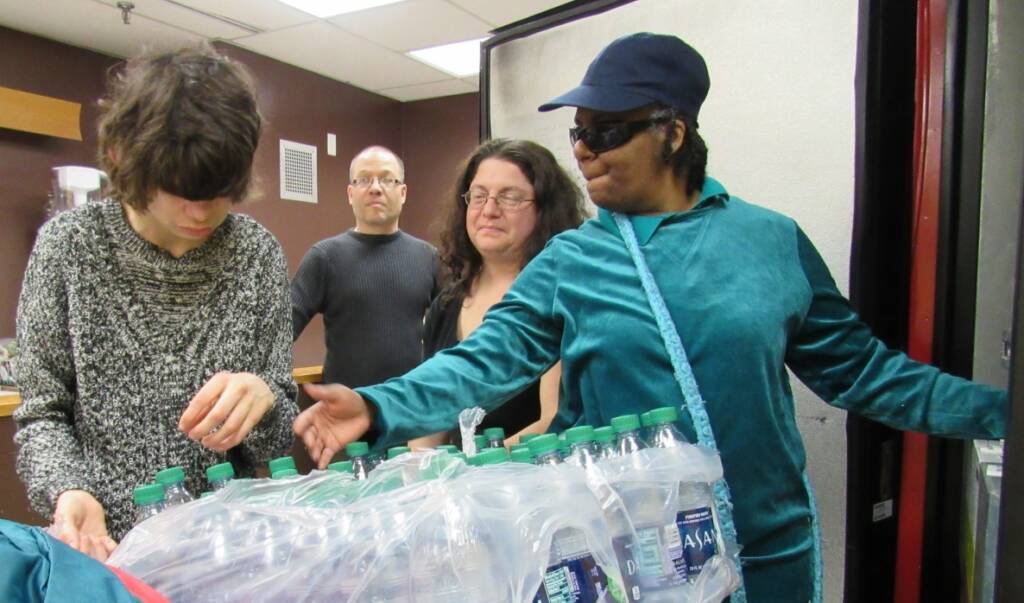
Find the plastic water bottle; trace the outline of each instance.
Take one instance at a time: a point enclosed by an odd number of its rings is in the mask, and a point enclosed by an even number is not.
[[[185,476],[183,468],[179,466],[175,466],[157,472],[156,476],[156,482],[164,485],[164,499],[166,507],[174,506],[195,500],[193,496],[189,493],[184,484]]]
[[[503,446],[500,448],[489,448],[471,458],[469,464],[479,467],[504,463],[509,461],[508,453]]]
[[[594,432],[594,427],[584,425],[571,428],[565,431],[565,439],[571,449],[569,455],[565,461],[587,469],[593,466],[597,462],[596,450],[593,444]]]
[[[486,440],[486,447],[491,448],[504,448],[505,433],[504,429],[500,427],[492,427],[484,430],[483,434]]]
[[[621,526],[613,526],[613,544],[628,588],[636,598],[646,603],[667,603],[687,600],[689,593],[682,541],[672,513],[666,506],[667,493],[660,483],[631,480],[615,485],[634,526],[632,532]],[[635,414],[612,418],[611,425],[616,434],[616,456],[633,455],[648,447],[640,435],[641,418]],[[637,454],[632,459],[639,464],[641,458]],[[637,471],[643,471],[644,467],[637,465]]]
[[[410,448],[406,446],[396,446],[388,449],[387,452],[387,459],[390,460],[395,458],[399,456],[410,452]]]
[[[294,460],[291,456],[283,456],[273,459],[268,462],[268,471],[271,476],[276,472],[285,469],[297,470]]]
[[[553,536],[548,562],[540,587],[534,598],[534,603],[576,602],[580,603],[598,601],[602,594],[608,590],[609,582],[606,573],[595,561],[584,532],[576,527],[564,527],[556,530]],[[557,465],[563,463],[559,451],[559,438],[554,434],[546,434],[530,440],[529,448],[535,457],[535,465]],[[550,486],[552,496],[563,498],[566,504],[571,504],[571,496],[557,481]]]
[[[299,476],[297,469],[285,468],[279,470],[272,473],[271,478],[273,480],[279,480]]]
[[[513,449],[510,454],[510,458],[512,462],[531,464],[533,463],[533,458],[527,446]]]
[[[640,419],[636,414],[616,417],[612,419],[611,425],[616,434],[616,448],[618,455],[624,456],[631,454],[647,447],[642,438],[640,432],[641,424]]]
[[[234,470],[231,462],[225,462],[207,468],[206,473],[207,479],[211,489],[213,492],[223,489],[235,476]]]
[[[334,471],[344,473],[353,474],[353,462],[349,460],[345,461],[340,461],[329,464],[327,468],[330,471]]]
[[[570,445],[566,438],[565,432],[558,435],[559,441],[559,454],[563,461],[568,458],[571,452]]]
[[[679,487],[678,513],[676,521],[683,547],[687,576],[691,582],[695,580],[708,559],[718,553],[719,533],[711,484],[702,482],[680,482]],[[651,423],[651,433],[650,440],[652,447],[671,448],[689,443],[674,424],[678,417],[678,410],[674,407],[662,407],[650,411]]]
[[[358,441],[349,443],[345,447],[345,451],[352,463],[353,474],[357,480],[366,480],[373,467],[372,462],[369,456],[369,445],[365,442]]]
[[[446,452],[450,454],[455,454],[460,452],[457,446],[449,444],[443,444],[435,447],[435,450]]]
[[[615,457],[617,453],[614,443],[615,435],[614,429],[610,426],[603,426],[594,429],[595,445],[598,459],[603,459]]]
[[[562,459],[559,453],[560,442],[556,434],[544,434],[530,440],[528,447],[536,465],[556,465],[561,463]]]
[[[157,515],[165,509],[165,496],[164,485],[157,483],[136,487],[133,492],[133,499],[136,506],[135,525],[137,525],[149,518]]]

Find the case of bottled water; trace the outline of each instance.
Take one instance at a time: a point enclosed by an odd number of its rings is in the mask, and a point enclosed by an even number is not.
[[[210,496],[168,509],[138,525],[122,541],[108,562],[142,579],[174,601],[217,602],[246,601],[326,601],[382,603],[609,603],[668,600],[632,591],[635,582],[623,569],[622,543],[641,543],[649,523],[674,522],[682,477],[710,483],[722,475],[716,456],[698,459],[677,450],[641,450],[635,458],[609,458],[588,469],[569,463],[545,466],[509,462],[473,467],[445,451],[408,452],[380,464],[362,481],[345,472],[323,471],[275,480],[234,479]],[[737,574],[721,554],[708,558],[695,582],[686,582],[682,601],[719,602],[738,584]],[[646,481],[650,499],[639,505],[632,499],[631,484]],[[637,561],[627,554],[626,565]]]

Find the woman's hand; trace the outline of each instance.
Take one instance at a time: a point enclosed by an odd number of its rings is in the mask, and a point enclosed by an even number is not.
[[[222,372],[212,376],[189,403],[179,421],[179,429],[187,434],[191,439],[199,441],[205,447],[222,453],[239,444],[274,404],[275,398],[268,385],[257,375],[250,373],[234,373]]]
[[[105,512],[101,504],[88,492],[81,490],[69,490],[60,494],[57,501],[50,533],[70,547],[102,562],[106,560],[117,545],[109,536],[105,523]]]
[[[374,407],[370,405],[356,392],[344,386],[335,384],[328,385],[306,384],[304,390],[311,399],[318,401],[299,415],[294,424],[293,430],[302,440],[311,458],[320,469],[325,469],[334,454],[346,444],[356,440],[365,433],[372,423]]]

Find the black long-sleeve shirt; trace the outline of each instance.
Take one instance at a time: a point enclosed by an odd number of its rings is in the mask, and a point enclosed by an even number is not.
[[[438,258],[436,249],[428,243],[400,231],[390,235],[369,235],[350,231],[316,243],[304,257],[291,283],[293,314],[293,334],[296,339],[316,313],[322,313],[325,325],[326,355],[324,366],[324,383],[340,383],[352,387],[381,383],[389,378],[403,374],[417,365],[421,359],[424,315],[437,291]]]

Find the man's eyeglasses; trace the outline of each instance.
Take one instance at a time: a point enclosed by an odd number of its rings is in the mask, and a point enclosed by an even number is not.
[[[491,195],[486,191],[478,189],[474,189],[466,192],[461,195],[465,203],[472,208],[481,208],[486,204],[488,200],[493,198],[499,208],[505,211],[515,211],[526,205],[534,200],[523,196],[513,192],[502,192],[495,195]]]
[[[574,146],[581,139],[588,149],[595,154],[604,152],[626,144],[636,134],[657,124],[669,121],[669,117],[655,117],[650,119],[624,122],[600,122],[587,126],[577,126],[569,129],[570,140]]]
[[[350,181],[352,185],[358,188],[369,188],[373,183],[376,180],[382,188],[390,189],[402,184],[401,180],[388,176],[383,176],[379,177],[375,176],[360,176]]]

